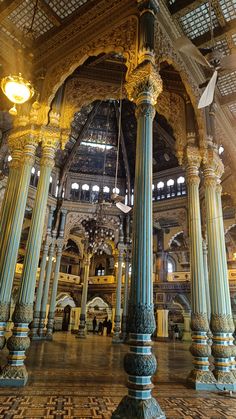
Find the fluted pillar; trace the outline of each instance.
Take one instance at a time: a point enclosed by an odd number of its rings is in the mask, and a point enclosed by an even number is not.
[[[51,281],[53,266],[53,262],[55,250],[55,237],[56,235],[55,230],[52,234],[52,239],[51,244],[49,248],[47,264],[46,269],[46,274],[45,279],[41,304],[40,315],[40,320],[39,325],[38,334],[40,338],[44,338],[45,337],[46,315],[47,306],[49,294],[50,281]]]
[[[28,374],[24,362],[26,349],[29,347],[30,341],[28,334],[28,325],[33,319],[33,304],[37,271],[44,225],[47,201],[51,172],[54,165],[54,160],[55,152],[58,146],[58,132],[55,133],[50,126],[46,131],[41,131],[43,137],[42,142],[42,156],[40,162],[40,175],[32,216],[31,224],[28,237],[24,262],[22,277],[17,301],[13,316],[14,326],[12,336],[8,339],[7,346],[9,350],[8,363],[2,372],[0,384],[9,386],[14,385],[21,386],[26,384],[28,378]],[[26,173],[30,176],[31,169]]]
[[[153,265],[152,232],[152,165],[153,119],[155,115],[155,106],[158,96],[162,90],[162,82],[160,76],[155,67],[152,47],[153,41],[152,37],[156,11],[157,13],[156,3],[140,1],[140,13],[139,64],[133,72],[129,75],[126,86],[129,99],[136,103],[137,133],[133,221],[133,240],[132,269],[128,320],[129,324],[129,336],[130,352],[125,355],[124,364],[125,371],[128,375],[128,395],[123,398],[112,416],[113,419],[130,418],[161,418],[165,417],[157,401],[153,398],[151,393],[153,386],[151,379],[156,370],[157,364],[156,359],[151,349],[151,336],[155,329],[152,274]]]
[[[118,265],[116,281],[116,301],[115,310],[114,325],[112,343],[121,343],[122,341],[120,334],[121,336],[121,301],[122,279],[122,268],[124,252],[125,247],[124,242],[123,231],[123,227],[122,222],[120,226],[119,242],[117,248],[118,246]]]
[[[190,326],[191,320],[191,313],[187,312],[185,312],[184,314],[183,312],[184,323],[184,327],[182,340],[185,341],[191,341],[191,330]]]
[[[89,253],[85,253],[84,260],[84,271],[83,280],[84,278],[82,293],[81,305],[80,320],[79,328],[78,333],[75,337],[82,338],[86,338],[86,307],[87,303],[88,285],[89,277],[90,261],[92,256],[93,255]]]
[[[11,215],[14,214],[14,201],[16,194],[18,186],[17,180],[20,178],[22,157],[23,151],[21,142],[19,141],[15,143],[10,141],[9,145],[11,152],[12,160],[9,164],[9,174],[6,188],[1,209],[0,220],[0,246],[1,254],[4,254],[4,250],[7,240],[7,236],[6,229],[11,223]],[[5,342],[5,330],[7,322],[9,318],[10,310],[10,304],[9,297],[5,298],[5,302],[3,296],[5,292],[6,288],[9,288],[9,281],[5,281],[0,283],[0,349],[4,348]]]
[[[211,302],[211,331],[213,335],[212,352],[215,368],[214,372],[217,382],[217,388],[233,390],[236,388],[236,378],[231,370],[232,364],[232,357],[235,353],[235,349],[231,339],[233,329],[228,278],[226,271],[225,261],[223,253],[224,239],[224,235],[222,226],[223,220],[220,219],[219,208],[219,203],[217,195],[217,191],[218,179],[221,175],[223,171],[223,166],[216,149],[213,144],[209,148],[205,157],[204,172],[205,197],[206,205],[207,232],[208,244],[209,278],[209,283]]]
[[[200,182],[199,173],[199,168],[201,160],[199,151],[196,147],[189,145],[186,150],[185,162],[186,170],[186,176],[188,191],[189,226],[190,248],[191,293],[192,309],[191,317],[192,343],[190,350],[194,358],[193,363],[193,369],[190,374],[188,380],[197,389],[207,389],[209,385],[213,384],[215,380],[213,375],[209,369],[209,357],[211,353],[208,341],[207,333],[209,329],[207,310],[207,306],[205,290],[205,276],[203,258],[200,209],[199,194],[199,186]]]
[[[63,239],[64,234],[64,230],[66,217],[66,212],[62,210],[60,224],[59,236],[56,242],[56,260],[53,278],[52,290],[51,295],[49,311],[48,316],[47,330],[46,337],[51,340],[53,335],[54,318],[55,314],[56,302],[57,293],[60,268],[64,238]]]
[[[20,128],[12,134],[14,139],[17,139],[22,146],[22,155],[18,148],[17,156],[13,156],[17,166],[21,157],[21,169],[14,169],[14,176],[18,176],[11,183],[13,190],[7,192],[8,196],[4,204],[5,208],[3,215],[4,219],[4,223],[2,226],[2,238],[0,258],[0,339],[0,347],[4,347],[4,333],[9,316],[9,311],[11,294],[17,259],[19,245],[25,210],[28,191],[32,167],[34,163],[36,147],[38,143],[38,139],[34,130],[28,127],[24,129],[22,135]],[[2,374],[0,374],[0,386],[1,384],[1,378]],[[7,209],[5,206],[9,204]]]
[[[125,277],[124,290],[124,294],[122,320],[122,337],[123,341],[126,341],[128,337],[128,313],[129,293],[129,277],[130,257],[130,253],[129,244],[126,245],[125,265]]]
[[[209,286],[208,267],[208,258],[207,253],[208,253],[207,249],[207,245],[206,240],[203,239],[202,241],[203,251],[203,261],[204,269],[205,287],[206,300],[207,308],[208,322],[210,322],[211,310],[210,294],[209,290]]]
[[[45,272],[46,266],[49,247],[51,243],[51,232],[53,217],[54,208],[50,207],[49,211],[47,231],[44,246],[43,244],[43,249],[41,262],[40,269],[40,273],[37,290],[33,316],[33,321],[31,329],[31,339],[33,340],[37,340],[38,338],[38,333],[40,318],[40,313],[42,298],[45,275]]]

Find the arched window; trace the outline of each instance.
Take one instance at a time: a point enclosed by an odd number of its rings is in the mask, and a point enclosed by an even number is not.
[[[12,156],[10,154],[7,159],[9,163],[12,159]]]
[[[36,177],[35,172],[36,172],[35,167],[32,167],[31,172],[30,185],[34,186],[35,184],[35,175]]]
[[[132,189],[131,194],[131,204],[133,207],[134,203],[134,189]]]
[[[176,264],[174,258],[168,255],[167,260],[167,272],[170,273],[175,272],[176,270]]]
[[[51,175],[50,177],[50,181],[49,188],[49,194],[53,193],[52,192],[52,183],[53,179]]]
[[[165,191],[164,187],[165,185],[163,181],[159,181],[157,184],[157,200],[160,200],[165,198]]]
[[[182,176],[180,176],[177,180],[177,195],[185,195],[186,193],[186,189],[185,178]]]
[[[85,201],[89,202],[90,198],[90,188],[88,184],[83,184],[82,186],[82,190],[81,197],[82,201]]]
[[[173,179],[169,179],[167,182],[167,193],[166,197],[169,198],[175,196],[175,189],[174,187],[175,183]]]
[[[92,190],[91,198],[92,202],[98,202],[99,193],[100,187],[97,185],[93,185]]]
[[[75,182],[71,184],[71,198],[74,199],[78,199],[79,197],[79,184]]]
[[[112,192],[113,190],[113,193],[119,194],[120,191],[119,188],[113,188]]]
[[[104,186],[103,189],[103,197],[105,201],[109,201],[110,197],[110,188],[108,186]]]
[[[220,144],[219,151],[219,155],[223,154],[224,150],[224,147],[221,145]]]

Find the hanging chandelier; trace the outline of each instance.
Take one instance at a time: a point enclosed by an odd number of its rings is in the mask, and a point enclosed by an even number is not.
[[[23,78],[21,74],[20,72],[19,75],[10,75],[3,78],[1,82],[1,87],[3,92],[10,101],[14,103],[13,107],[9,112],[13,114],[16,112],[15,104],[22,104],[26,102],[33,97],[35,91],[31,83]]]

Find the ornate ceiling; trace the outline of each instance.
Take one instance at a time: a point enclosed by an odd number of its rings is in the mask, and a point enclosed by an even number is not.
[[[209,7],[209,0],[165,0],[168,8],[177,25],[192,42],[199,48],[206,48],[211,46],[210,20]],[[225,56],[233,52],[236,53],[236,0],[212,0],[212,21],[214,29],[214,36],[216,48]],[[236,67],[234,71],[224,71],[219,75],[218,86],[218,92],[220,96],[220,103],[226,110],[232,122],[236,123]]]

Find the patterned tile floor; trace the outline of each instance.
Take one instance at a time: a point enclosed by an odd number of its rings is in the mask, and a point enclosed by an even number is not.
[[[55,333],[53,342],[33,342],[30,349],[27,364],[29,375],[28,386],[19,389],[5,388],[0,389],[0,418],[9,419],[25,418],[30,419],[48,418],[65,419],[69,418],[88,419],[108,419],[122,397],[126,394],[125,377],[122,366],[122,358],[128,348],[124,345],[112,345],[110,338],[90,335],[86,340],[80,340],[67,333]],[[236,419],[236,398],[221,393],[197,392],[188,388],[185,383],[185,379],[191,367],[191,357],[188,351],[188,344],[178,343],[154,343],[154,350],[158,358],[158,371],[154,378],[155,387],[153,393],[158,400],[168,419],[218,419],[222,418]],[[4,350],[0,357],[1,364],[4,363],[7,352]]]

